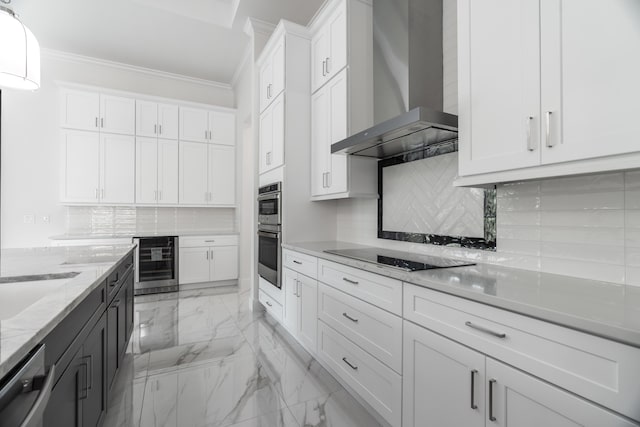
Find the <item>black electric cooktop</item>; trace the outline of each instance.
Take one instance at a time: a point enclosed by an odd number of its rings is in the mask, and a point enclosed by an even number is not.
[[[422,255],[405,252],[384,249],[372,248],[367,248],[363,249],[326,250],[323,252],[372,263],[397,268],[406,271],[418,271],[431,269],[467,266],[476,265],[473,263],[459,260]]]

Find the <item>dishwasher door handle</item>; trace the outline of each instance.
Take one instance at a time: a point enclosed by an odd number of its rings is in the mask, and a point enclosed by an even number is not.
[[[34,404],[20,426],[21,427],[35,427],[41,425],[44,412],[47,406],[50,397],[54,382],[56,367],[54,363],[51,367],[42,387],[39,395]]]

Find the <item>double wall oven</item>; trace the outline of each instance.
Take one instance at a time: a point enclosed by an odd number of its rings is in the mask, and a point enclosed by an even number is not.
[[[259,188],[258,197],[258,275],[275,286],[281,289],[281,229],[282,225],[281,198],[281,182],[268,185]]]

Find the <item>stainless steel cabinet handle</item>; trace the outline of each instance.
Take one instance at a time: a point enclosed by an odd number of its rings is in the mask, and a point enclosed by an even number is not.
[[[21,425],[26,426],[39,425],[39,423],[42,419],[45,408],[46,409],[54,383],[56,369],[56,365],[52,365],[38,396],[31,409],[23,421]]]
[[[272,307],[272,305],[269,301],[265,301],[266,305],[269,305],[267,306]]]
[[[88,364],[84,359],[80,366],[83,368],[84,375],[83,373],[84,382],[83,380],[84,385],[81,387],[80,394],[78,397],[79,400],[84,400],[88,398]]]
[[[160,123],[159,128],[159,134],[162,134],[162,126]]]
[[[536,147],[532,140],[532,126],[534,119],[534,117],[530,116],[527,119],[527,149],[530,151],[534,151]]]
[[[293,260],[294,265],[295,264],[302,265],[302,262],[295,260]]]
[[[551,138],[550,131],[551,123],[551,118],[552,112],[550,111],[545,112],[546,120],[545,118],[546,124],[546,145],[548,148],[552,148],[555,144],[552,143]]]
[[[478,371],[474,369],[472,370],[471,371],[471,387],[470,405],[471,409],[477,409],[478,407],[476,403],[475,402],[475,376],[478,372]]]
[[[326,60],[322,62],[322,75],[325,76],[326,76]]]
[[[493,392],[494,384],[498,381],[492,378],[489,382],[489,420],[494,422],[498,419],[494,416],[493,407]]]
[[[157,200],[157,191],[158,190],[154,191],[154,200],[158,201]]]
[[[331,179],[331,172],[327,172],[327,188],[330,188],[332,184]]]
[[[86,389],[91,390],[93,386],[93,355],[89,355],[82,358],[88,360],[88,374],[89,372],[88,379],[88,385]]]
[[[212,249],[210,252],[210,259],[213,260],[214,258],[214,254]]]
[[[355,323],[358,323],[359,320],[354,318],[350,316],[345,312],[342,313],[343,317],[344,317],[351,321]]]
[[[465,325],[471,328],[488,334],[502,339],[506,338],[506,334],[504,333],[499,333],[491,330],[482,326],[476,325],[469,321],[465,321]]]
[[[205,242],[210,243],[214,243],[217,241],[215,240],[205,240]]]
[[[330,72],[330,59],[331,58],[327,57],[325,62],[326,64],[326,70],[327,76]]]
[[[205,137],[203,138],[208,139],[208,133],[206,129],[204,132],[205,133]]]
[[[346,357],[343,357],[342,360],[350,367],[354,370],[358,370],[358,367],[352,364],[348,361]]]
[[[162,190],[159,190],[159,200],[162,200]]]
[[[206,259],[209,260],[209,250],[207,250],[206,253]]]
[[[95,126],[96,128],[100,127],[98,125],[98,117],[96,117],[95,120]]]
[[[301,282],[299,280],[296,280],[296,295],[299,299],[301,296],[300,292]]]
[[[154,125],[154,134],[157,134],[157,125]]]
[[[100,120],[101,124],[101,128],[104,128],[104,118],[101,118]]]
[[[356,285],[360,284],[359,283],[359,282],[351,280],[345,277],[343,277],[343,281],[344,281],[351,284]]]

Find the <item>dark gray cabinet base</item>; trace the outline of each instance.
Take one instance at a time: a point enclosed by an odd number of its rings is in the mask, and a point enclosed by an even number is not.
[[[44,417],[44,427],[99,427],[105,418],[109,391],[122,361],[133,326],[127,323],[128,309],[133,310],[133,297],[128,307],[129,295],[133,295],[133,259],[131,253],[119,263],[113,273],[59,324],[45,339],[45,361],[49,366],[54,363],[58,366],[57,376]]]

